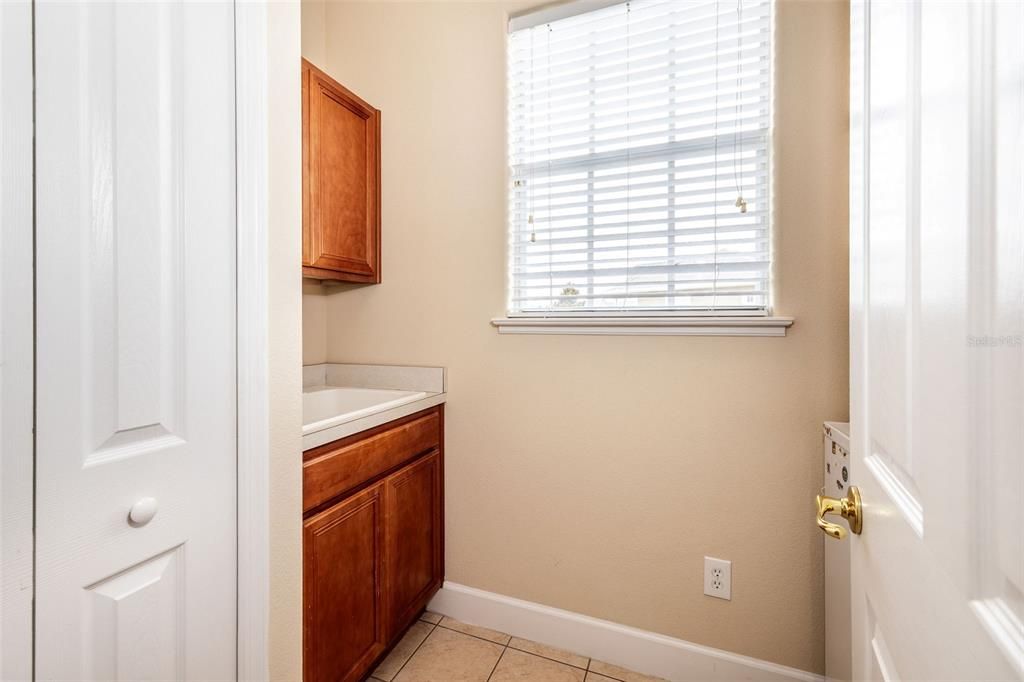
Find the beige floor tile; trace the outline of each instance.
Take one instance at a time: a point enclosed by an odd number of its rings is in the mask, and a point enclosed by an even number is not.
[[[420,616],[420,620],[430,623],[435,624],[439,623],[443,617],[441,615],[430,611],[426,611]]]
[[[384,682],[391,682],[398,673],[401,668],[435,627],[431,623],[419,621],[413,624],[391,652],[372,674],[373,677]]]
[[[586,669],[589,662],[589,658],[560,649],[516,637],[512,637],[509,646],[513,648],[573,666]]]
[[[436,627],[431,633],[397,676],[394,682],[485,682],[502,653],[503,646],[440,627]]]
[[[592,659],[589,670],[600,675],[624,682],[665,682],[660,678],[641,674],[610,664]]]
[[[460,622],[445,616],[440,622],[440,626],[503,645],[507,644],[511,638],[510,635],[485,628]]]
[[[583,682],[586,671],[510,648],[506,649],[493,673],[489,682],[511,682],[525,680],[532,682]]]

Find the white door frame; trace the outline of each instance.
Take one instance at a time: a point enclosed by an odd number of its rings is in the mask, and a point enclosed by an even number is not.
[[[268,139],[267,108],[267,2],[235,2],[236,86],[236,260],[238,460],[237,475],[238,608],[237,619],[237,679],[259,681],[269,679],[268,653],[269,603],[269,538],[268,289],[267,155]]]
[[[268,539],[268,354],[267,201],[267,2],[237,2],[235,12],[236,98],[236,145],[237,483],[238,600],[237,605],[237,678],[256,681],[268,679],[269,544]],[[34,402],[33,380],[10,382],[9,366],[32,362],[31,344],[14,346],[9,342],[10,324],[24,325],[24,309],[32,310],[32,263],[25,260],[25,244],[31,244],[33,223],[32,117],[20,115],[26,97],[32,97],[31,2],[6,2],[0,10],[0,36],[5,51],[0,55],[1,147],[19,154],[5,153],[0,191],[3,253],[0,271],[6,294],[18,282],[28,290],[18,292],[23,305],[16,311],[0,302],[4,343],[0,364],[4,371],[1,413],[6,420],[16,407]],[[34,591],[31,578],[12,583],[11,575],[30,565],[34,550],[31,535],[34,497],[28,494],[12,501],[8,490],[30,490],[32,466],[23,466],[25,443],[11,438],[18,435],[5,427],[0,459],[0,504],[5,512],[0,547],[3,618],[0,634],[0,677],[21,676],[32,669],[31,595]],[[20,435],[31,437],[32,422],[28,422]],[[24,624],[12,633],[10,623]]]
[[[0,2],[0,197],[0,398],[0,519],[0,679],[28,679],[32,673],[33,521],[33,449],[34,365],[33,256],[33,199],[32,6],[30,0]]]

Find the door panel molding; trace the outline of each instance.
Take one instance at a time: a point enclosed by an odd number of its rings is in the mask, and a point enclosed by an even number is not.
[[[850,538],[854,679],[1021,679],[1024,674],[1024,573],[1020,487],[1024,466],[1018,452],[1024,429],[1019,417],[1024,401],[1023,309],[1024,281],[1024,202],[1018,189],[1024,177],[1019,151],[1024,140],[1024,48],[1018,38],[1024,27],[1024,5],[983,1],[887,3],[852,0],[851,5],[850,304],[851,482],[860,488],[865,508],[864,534]]]
[[[34,5],[35,179],[35,527],[34,675],[42,679],[229,679],[237,676],[237,300],[237,259],[234,12],[231,3],[38,3]],[[133,524],[128,510],[145,499],[155,515]]]
[[[91,639],[96,643],[123,640],[115,647],[94,647],[88,657],[91,679],[102,680],[125,679],[154,679],[175,680],[185,678],[185,590],[183,570],[184,545],[180,545],[85,588],[91,597],[88,608],[89,616],[86,625]],[[167,614],[173,614],[172,618],[157,622],[158,628],[149,632],[156,636],[137,637],[141,622],[152,621]],[[140,659],[146,664],[141,667],[137,664]]]
[[[32,3],[28,0],[11,0],[0,5],[0,161],[3,165],[0,247],[0,387],[2,391],[0,459],[3,528],[0,532],[0,679],[29,679],[32,674],[32,565],[33,449],[32,272],[33,192]],[[238,678],[253,680],[268,680],[267,643],[269,584],[268,518],[267,369],[267,112],[267,6],[255,3],[240,3],[235,11],[236,57],[238,332],[238,533],[239,537]],[[173,437],[161,420],[147,424],[143,418],[134,429],[110,429],[108,436],[120,431],[139,441],[137,430],[163,438]]]

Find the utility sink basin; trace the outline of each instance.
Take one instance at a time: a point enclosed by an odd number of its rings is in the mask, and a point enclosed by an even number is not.
[[[382,389],[338,387],[324,386],[306,389],[303,395],[303,435],[312,433],[425,398],[429,394],[424,392]]]

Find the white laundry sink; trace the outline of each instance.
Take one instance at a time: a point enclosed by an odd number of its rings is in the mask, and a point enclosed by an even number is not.
[[[320,386],[308,389],[303,393],[303,435],[313,433],[425,398],[428,394],[424,392],[382,389]]]

